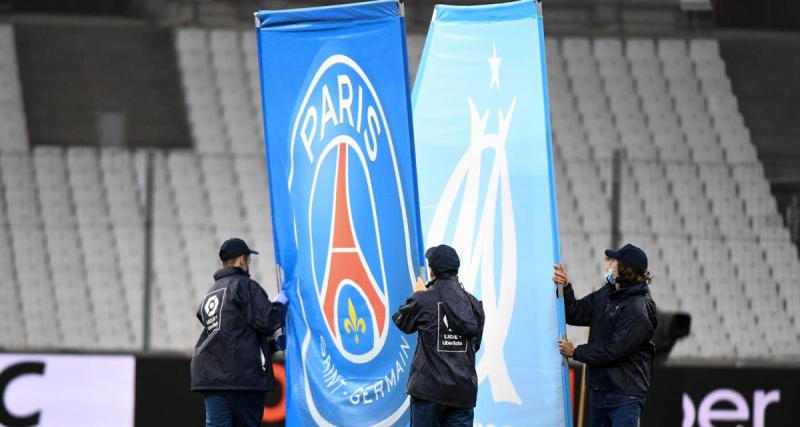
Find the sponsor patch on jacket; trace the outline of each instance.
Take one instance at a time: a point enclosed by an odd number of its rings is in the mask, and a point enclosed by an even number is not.
[[[442,352],[466,352],[467,348],[466,338],[459,334],[454,333],[447,315],[446,310],[442,302],[437,302],[438,321],[437,328],[438,334],[437,351]]]
[[[221,315],[223,307],[225,291],[227,289],[223,288],[210,292],[204,299],[201,308],[202,319],[208,333],[216,331],[220,329],[221,319]]]

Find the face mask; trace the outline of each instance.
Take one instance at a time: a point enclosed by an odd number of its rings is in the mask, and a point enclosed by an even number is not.
[[[606,277],[606,282],[611,285],[614,285],[616,280],[613,274],[613,269],[609,268],[606,272],[605,279]]]

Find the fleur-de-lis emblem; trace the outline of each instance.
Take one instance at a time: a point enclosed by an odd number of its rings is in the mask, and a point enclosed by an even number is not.
[[[345,331],[349,334],[355,333],[355,341],[357,345],[359,341],[359,333],[366,333],[366,324],[363,318],[359,318],[356,313],[352,300],[348,297],[348,311],[349,317],[345,319],[344,324]]]

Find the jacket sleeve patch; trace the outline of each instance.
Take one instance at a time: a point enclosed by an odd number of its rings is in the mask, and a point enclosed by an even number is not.
[[[437,325],[437,332],[438,338],[437,347],[437,351],[442,352],[466,352],[467,348],[467,340],[462,335],[454,333],[448,319],[446,309],[441,301],[437,303],[437,312],[438,316]]]
[[[207,294],[203,301],[201,308],[202,323],[203,323],[208,333],[211,333],[220,329],[225,293],[225,287],[211,292]]]

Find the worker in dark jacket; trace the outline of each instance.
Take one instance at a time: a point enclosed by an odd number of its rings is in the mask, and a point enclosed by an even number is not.
[[[564,292],[566,318],[567,324],[591,327],[588,343],[576,347],[568,340],[559,341],[560,354],[588,365],[588,385],[591,390],[590,426],[595,427],[636,427],[649,389],[651,369],[655,353],[653,337],[657,325],[656,308],[649,292],[650,274],[647,270],[647,256],[639,247],[628,244],[617,250],[606,250],[605,274],[605,286],[577,301],[563,265],[556,265],[553,280],[557,285],[565,285]]]
[[[406,334],[418,332],[417,343],[406,391],[411,397],[411,427],[439,426],[472,426],[477,394],[477,376],[475,368],[475,354],[480,347],[484,322],[482,303],[464,289],[457,277],[460,261],[455,250],[447,245],[439,245],[426,251],[432,281],[426,285],[420,278],[415,285],[415,291],[392,317],[396,326]]]
[[[191,390],[205,393],[206,427],[229,426],[261,426],[266,391],[273,390],[275,385],[272,369],[272,354],[277,348],[271,336],[283,325],[288,300],[284,293],[279,293],[275,302],[271,302],[262,287],[249,276],[250,255],[259,253],[248,247],[242,239],[232,238],[222,244],[219,254],[223,267],[214,274],[215,283],[204,298],[196,316],[204,328],[195,347],[191,363]]]

